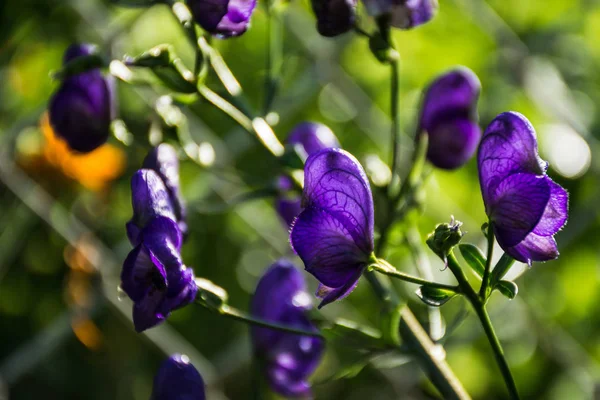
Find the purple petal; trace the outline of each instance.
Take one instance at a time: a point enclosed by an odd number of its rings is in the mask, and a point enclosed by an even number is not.
[[[433,18],[438,7],[438,3],[437,0],[406,0],[403,4],[395,5],[392,9],[391,18],[391,25],[401,29],[409,29],[424,24]]]
[[[423,101],[420,120],[420,124],[422,129],[429,132],[442,120],[452,120],[457,118],[468,119],[474,114],[476,105],[481,88],[481,84],[477,76],[467,68],[461,67],[443,74],[430,84],[425,94]]]
[[[319,309],[332,302],[343,299],[349,295],[356,287],[362,274],[362,269],[357,269],[352,277],[349,277],[346,284],[338,288],[331,288],[322,284],[320,284],[317,290],[316,295],[322,300],[318,307]]]
[[[256,5],[256,0],[188,0],[187,3],[191,10],[195,20],[207,31],[219,37],[224,38],[238,36],[244,33],[248,28],[252,14]]]
[[[308,295],[304,279],[301,272],[288,260],[280,259],[267,270],[259,282],[252,300],[250,309],[252,314],[263,319],[270,321],[280,322],[292,315],[303,315],[304,311],[313,307]],[[266,328],[252,327],[254,345],[260,352],[271,346],[275,338],[279,337],[281,332]]]
[[[124,263],[121,275],[121,288],[134,302],[141,301],[148,292],[154,288],[165,289],[167,285],[166,271],[163,265],[146,246],[140,244],[129,253]]]
[[[429,130],[429,144],[427,152],[427,159],[434,165],[439,168],[448,169],[454,169],[459,167],[465,163],[472,157],[476,150],[481,136],[481,131],[478,124],[466,118],[457,118],[457,119],[446,121],[442,121]]]
[[[509,176],[498,185],[488,211],[489,216],[494,225],[498,242],[503,248],[514,246],[523,240],[538,224],[550,199],[550,186],[546,177],[525,173],[517,173]]]
[[[190,363],[188,357],[178,354],[174,354],[162,363],[154,378],[152,394],[150,400],[205,400],[205,389],[203,380],[201,376],[194,366]]]
[[[515,173],[526,172],[538,175],[544,174],[547,168],[547,163],[540,158],[538,154],[535,130],[524,116],[515,112],[507,112],[499,115],[492,121],[485,131],[478,152],[478,160],[480,183],[484,202],[487,206],[498,184],[508,176]]]
[[[164,299],[164,291],[155,289],[148,292],[141,300],[135,302],[133,308],[133,321],[136,332],[141,332],[157,325],[163,322],[168,317],[168,313],[165,313],[161,310]]]
[[[303,149],[307,156],[314,154],[326,148],[341,148],[340,144],[337,138],[331,129],[325,125],[313,122],[304,122],[295,126],[289,135],[287,141],[289,144],[296,145],[300,145]]]
[[[357,274],[362,271],[368,262],[369,256],[364,253],[357,246],[349,232],[340,221],[324,210],[313,208],[306,208],[296,220],[291,233],[291,243],[294,250],[304,262],[307,271],[312,274],[323,284],[331,288],[338,288],[345,287],[354,280]]]
[[[182,241],[182,236],[177,224],[170,218],[160,216],[152,218],[144,229],[141,234],[142,242],[162,263],[167,271],[171,269],[179,269],[183,264],[181,259],[180,252]]]
[[[540,236],[533,233],[530,233],[524,240],[515,246],[503,249],[510,255],[517,260],[528,264],[531,266],[532,261],[546,261],[556,259],[559,254],[555,239],[551,236]]]
[[[162,180],[155,171],[147,169],[141,169],[136,172],[132,178],[131,184],[132,194],[132,204],[134,212],[133,218],[127,225],[127,231],[130,242],[135,246],[141,241],[140,232],[149,222],[153,218],[157,216],[163,216],[175,221],[176,219],[171,201],[167,190]]]
[[[305,186],[303,196],[303,207],[325,210],[336,222],[328,218],[322,218],[326,225],[338,225],[336,229],[350,235],[360,250],[368,257],[373,251],[374,214],[372,194],[367,177],[360,163],[349,153],[340,149],[325,149],[309,157],[305,165]],[[313,230],[318,231],[318,225]]]
[[[552,181],[549,177],[545,177],[550,187],[550,197],[543,214],[538,223],[533,231],[536,235],[543,236],[550,236],[556,234],[566,223],[568,216],[568,193],[559,185]]]
[[[169,144],[163,143],[152,149],[146,157],[143,164],[143,168],[154,170],[162,179],[170,196],[174,213],[178,221],[184,220],[186,212],[184,203],[180,191],[179,166],[179,161],[176,150]]]
[[[176,310],[194,302],[198,288],[195,282],[193,269],[182,265],[178,269],[167,270],[167,277],[168,285],[164,307],[168,309],[168,311]]]
[[[64,54],[63,59],[63,64],[67,64],[70,61],[76,58],[84,56],[88,56],[97,52],[97,46],[92,44],[80,43],[82,44],[73,44],[68,47]]]

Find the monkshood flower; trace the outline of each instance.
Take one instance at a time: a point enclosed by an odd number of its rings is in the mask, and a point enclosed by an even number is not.
[[[256,5],[256,0],[187,0],[187,3],[193,15],[195,21],[206,31],[218,37],[223,38],[233,37],[241,35],[248,29],[251,17]]]
[[[391,26],[403,29],[409,29],[423,24],[432,19],[438,7],[438,0],[363,0],[369,14],[375,17],[378,17],[384,14],[389,14]]]
[[[133,217],[126,225],[127,233],[130,242],[135,246],[139,244],[141,240],[141,232],[152,219],[158,216],[163,216],[177,222],[175,211],[169,192],[163,180],[156,171],[149,169],[139,169],[133,176],[131,182]]]
[[[129,254],[124,262],[121,277],[121,288],[134,303],[133,310],[133,320],[136,331],[140,332],[159,324],[169,316],[170,312],[193,302],[195,298],[197,290],[192,269],[185,266],[181,260],[180,251],[182,240],[181,233],[175,221],[170,218],[162,216],[154,216],[146,225],[140,233],[140,242]]]
[[[353,28],[355,20],[357,0],[311,0],[312,7],[317,19],[317,30],[322,36],[329,37],[333,37],[347,32]]]
[[[324,349],[324,341],[319,338],[279,331],[267,328],[253,326],[251,331],[254,350],[255,354],[261,362],[268,382],[274,391],[286,397],[310,397],[311,393],[310,385],[307,380],[319,363]],[[293,264],[285,259],[281,259],[273,264],[259,281],[251,303],[251,310],[252,314],[265,320],[316,332],[317,330],[308,318],[306,313],[312,308],[311,299],[306,290],[305,282],[301,272],[295,268]]]
[[[419,124],[419,131],[426,131],[428,135],[427,159],[436,167],[446,169],[454,169],[463,165],[474,155],[481,136],[481,132],[477,120],[477,113],[476,108],[481,86],[478,77],[470,70],[463,67],[445,73],[432,82],[425,94],[422,106]]]
[[[346,296],[355,288],[363,271],[367,266],[374,247],[374,214],[372,194],[367,177],[360,163],[349,153],[340,149],[325,149],[309,157],[305,165],[305,178],[302,205],[304,209],[293,225],[290,238],[292,247],[304,262],[307,271],[314,275],[321,282],[316,295],[322,299],[320,307]]]
[[[302,122],[294,127],[287,139],[287,143],[296,147],[297,152],[305,159],[310,155],[327,148],[337,148],[341,147],[337,138],[331,129],[325,125],[314,122]],[[275,202],[275,209],[288,226],[291,226],[295,218],[302,209],[300,196],[293,192],[294,186],[290,178],[286,176],[279,176],[276,185],[281,194],[277,198]]]
[[[159,175],[166,187],[171,203],[175,217],[183,234],[187,233],[187,225],[185,221],[186,211],[184,202],[180,192],[179,167],[179,161],[176,150],[170,144],[162,143],[151,150],[143,162],[143,168],[154,170]]]
[[[531,265],[532,261],[544,261],[557,258],[559,253],[553,236],[565,225],[568,217],[568,194],[563,188],[551,180],[546,174],[548,164],[539,157],[535,130],[524,116],[515,112],[508,112],[498,115],[485,130],[478,152],[478,160],[480,184],[486,212],[493,226],[496,239],[505,252],[517,260]]]
[[[149,400],[206,400],[204,382],[200,374],[192,364],[187,356],[179,354],[174,354],[162,363],[154,378],[152,395]]]
[[[109,136],[111,123],[115,116],[114,82],[111,76],[104,76],[99,69],[93,69],[88,71],[67,77],[62,82],[59,88],[50,100],[49,109],[50,122],[55,133],[67,142],[68,146],[73,150],[84,153],[90,152],[106,142]],[[64,56],[64,64],[78,57],[90,55],[94,52],[94,46],[86,44],[74,44],[69,47]]]

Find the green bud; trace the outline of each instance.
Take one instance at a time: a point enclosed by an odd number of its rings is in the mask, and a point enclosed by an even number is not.
[[[454,246],[458,245],[462,238],[463,234],[460,229],[462,222],[455,220],[452,215],[450,223],[446,223],[438,224],[433,232],[428,237],[426,241],[427,244],[433,252],[437,254],[443,261],[446,261],[448,255]]]

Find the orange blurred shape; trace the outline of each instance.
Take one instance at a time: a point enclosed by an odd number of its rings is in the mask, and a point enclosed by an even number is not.
[[[101,332],[95,324],[89,318],[83,317],[75,317],[72,322],[72,328],[75,335],[80,342],[89,349],[95,351],[100,349],[102,345],[102,336]]]
[[[94,191],[99,191],[106,187],[107,184],[121,175],[125,167],[126,159],[125,153],[118,148],[109,144],[105,144],[91,152],[84,154],[73,152],[64,141],[55,134],[49,120],[47,111],[43,115],[40,121],[41,128],[46,141],[43,150],[43,156],[48,163],[57,168],[65,175],[77,181],[85,187]]]

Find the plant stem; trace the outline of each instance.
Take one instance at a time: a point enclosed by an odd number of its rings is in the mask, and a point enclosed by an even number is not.
[[[456,258],[451,251],[448,256],[448,267],[456,277],[462,292],[471,304],[477,315],[484,329],[486,335],[494,353],[495,358],[503,376],[507,388],[512,399],[519,400],[519,395],[513,377],[506,361],[503,350],[494,330],[485,306],[484,302],[470,285]]]
[[[400,334],[410,349],[415,354],[418,361],[427,374],[431,381],[445,399],[454,400],[470,399],[470,397],[452,371],[446,362],[444,354],[439,345],[434,344],[412,312],[406,305],[400,310]],[[371,285],[376,295],[391,309],[396,309],[401,302],[395,293],[384,286],[373,271],[365,271],[364,275]]]
[[[217,308],[208,306],[200,302],[196,302],[199,304],[210,310],[235,320],[258,326],[301,335],[316,337],[325,339],[319,331],[308,331],[303,329],[268,321],[254,317],[251,315],[233,307],[226,305],[222,305]]]
[[[267,28],[268,41],[267,52],[267,68],[265,82],[265,94],[263,108],[263,115],[267,115],[270,111],[279,86],[279,79],[282,59],[283,31],[281,22],[279,16],[279,12],[277,0],[268,0],[266,3],[266,9],[268,17]]]
[[[398,176],[397,172],[398,166],[400,139],[400,124],[399,101],[399,59],[394,59],[390,61],[391,75],[391,106],[392,128],[391,137],[392,135],[392,165],[391,163],[392,180],[390,183],[389,190],[393,190],[394,176]]]
[[[242,112],[233,105],[226,100],[215,92],[208,88],[207,86],[202,85],[198,87],[198,93],[207,100],[230,117],[241,126],[245,129],[251,132],[254,132],[253,124],[252,120],[249,118]]]
[[[438,283],[410,275],[399,271],[394,267],[386,261],[381,259],[377,259],[377,262],[370,265],[369,268],[375,271],[391,277],[399,279],[408,282],[421,285],[428,286],[434,288],[444,289],[451,290],[457,292],[459,288],[455,286]]]
[[[484,302],[484,304],[489,295],[490,274],[494,243],[494,236],[493,227],[490,221],[487,228],[487,257],[483,276],[482,277],[482,282],[480,290],[479,295]]]

